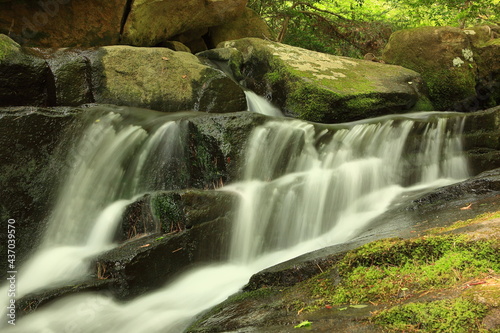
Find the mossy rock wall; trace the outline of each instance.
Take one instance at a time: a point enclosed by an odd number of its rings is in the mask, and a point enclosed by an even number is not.
[[[216,60],[227,59],[237,79],[242,80],[247,87],[261,95],[268,96],[271,101],[282,108],[287,115],[310,121],[326,123],[334,123],[350,121],[387,114],[408,112],[416,107],[427,109],[433,108],[426,102],[425,92],[421,89],[421,79],[416,72],[399,67],[368,61],[324,54],[282,44],[254,38],[241,39],[218,44],[219,49],[213,50],[207,56]],[[229,53],[226,49],[234,50]],[[238,51],[241,55],[233,51]]]

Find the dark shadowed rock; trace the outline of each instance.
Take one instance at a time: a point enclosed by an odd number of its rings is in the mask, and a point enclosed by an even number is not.
[[[0,214],[2,226],[6,226],[7,220],[13,218],[16,222],[16,258],[19,264],[35,249],[44,230],[45,219],[49,209],[54,202],[59,182],[68,166],[53,157],[59,154],[57,150],[66,131],[74,129],[76,115],[78,110],[58,108],[47,109],[31,107],[13,107],[11,108],[0,108],[0,172],[0,195],[3,199],[0,208]],[[0,265],[3,275],[6,271],[7,233],[3,232],[0,236],[0,251],[3,259]]]
[[[55,95],[53,80],[49,67],[45,61],[28,53],[12,40],[6,36],[0,34],[0,106],[27,105],[33,105],[40,106],[53,105],[55,101]]]

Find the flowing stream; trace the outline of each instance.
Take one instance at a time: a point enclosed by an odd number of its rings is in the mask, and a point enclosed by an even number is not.
[[[461,151],[460,136],[464,117],[427,113],[401,116],[385,117],[358,122],[320,127],[304,121],[272,118],[252,132],[245,153],[246,165],[240,181],[219,190],[237,192],[241,198],[237,211],[228,262],[194,269],[154,292],[125,303],[117,302],[105,294],[87,293],[66,297],[42,308],[18,321],[17,325],[4,330],[10,332],[125,332],[183,332],[196,314],[219,303],[239,290],[253,274],[265,268],[314,250],[349,240],[361,233],[370,220],[384,212],[394,200],[409,191],[446,185],[468,177],[466,163]],[[68,157],[72,164],[72,170],[60,190],[59,200],[53,210],[47,232],[39,250],[19,271],[18,296],[43,288],[56,286],[88,275],[88,259],[94,255],[116,246],[112,241],[125,206],[143,193],[171,188],[168,175],[183,167],[185,138],[184,122],[161,117],[138,124],[127,124],[122,114],[109,112],[88,126],[74,154]],[[272,106],[262,106],[262,100],[253,100],[254,105],[259,104],[259,112],[280,116]]]

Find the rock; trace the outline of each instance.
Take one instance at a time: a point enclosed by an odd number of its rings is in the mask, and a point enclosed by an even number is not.
[[[159,287],[167,281],[197,263],[208,263],[226,259],[227,249],[229,245],[232,214],[231,209],[236,196],[228,192],[217,192],[188,191],[184,192],[161,192],[153,195],[152,213],[162,226],[160,232],[130,241],[99,256],[95,263],[95,275],[106,273],[105,278],[113,278],[116,287],[112,291],[117,298],[124,299],[129,299]]]
[[[476,112],[468,115],[464,126],[463,143],[463,148],[466,153],[469,163],[469,167],[472,174],[476,175],[482,172],[500,167],[500,106],[483,111]]]
[[[0,217],[4,222],[11,218],[16,221],[16,263],[20,265],[36,246],[39,241],[39,236],[44,229],[48,211],[54,202],[59,182],[68,166],[55,157],[59,154],[58,147],[66,131],[74,131],[76,125],[75,118],[79,111],[60,108],[47,109],[31,107],[17,107],[13,108],[0,108],[0,144],[2,148],[0,152],[0,194],[3,199],[0,208]],[[3,253],[7,253],[7,232],[0,233],[0,249]],[[5,259],[0,265],[3,272],[7,271]]]
[[[234,82],[220,71],[203,64],[196,56],[183,52],[177,52],[162,48],[137,48],[125,46],[110,46],[99,49],[100,55],[100,82],[95,88],[94,98],[97,103],[105,103],[140,107],[167,112],[187,110],[196,110],[210,112],[231,112],[246,110],[246,101],[242,89]]]
[[[500,66],[498,59],[500,56],[500,38],[496,34],[497,38],[484,39],[482,43],[476,43],[474,50],[477,55],[478,77],[478,86],[476,90],[476,102],[474,106],[478,108],[482,108],[500,105]]]
[[[0,106],[25,105],[45,106],[53,104],[55,100],[53,79],[49,67],[45,61],[28,53],[27,50],[23,49],[9,37],[0,34]]]
[[[328,123],[346,122],[380,115],[405,112],[417,109],[430,109],[430,105],[425,105],[425,97],[421,88],[420,77],[416,72],[399,67],[361,60],[324,54],[255,38],[247,38],[222,43],[217,47],[236,49],[243,55],[236,57],[230,56],[229,62],[232,67],[239,65],[239,70],[235,73],[237,80],[244,80],[247,87],[259,94],[269,96],[273,103],[281,107],[287,115],[310,121]],[[222,58],[229,51],[216,49],[210,52],[222,54],[214,58]]]
[[[0,2],[0,32],[8,35],[19,43],[26,46],[47,47],[55,48],[77,46],[94,46],[111,45],[119,43],[121,26],[126,12],[127,0],[89,1],[43,0],[41,1],[12,1]]]
[[[128,44],[139,46],[150,46],[155,45],[176,35],[197,29],[220,25],[241,15],[245,9],[247,0],[183,0],[179,1],[165,0],[156,1],[144,0],[137,0],[132,3],[129,14],[123,29],[122,42]]]
[[[217,144],[223,156],[226,171],[225,176],[228,178],[223,178],[224,184],[229,183],[241,175],[246,162],[243,154],[246,148],[247,141],[254,128],[266,122],[268,118],[263,115],[251,112],[241,112],[237,113],[230,113],[191,118],[190,121],[201,135],[212,138]]]
[[[247,37],[253,37],[265,39],[272,39],[273,37],[270,29],[267,24],[256,12],[247,7],[243,14],[239,17],[231,21],[225,23],[221,25],[209,28],[208,38],[210,41],[210,48],[214,48],[220,43],[226,41],[239,39]]]
[[[122,242],[137,237],[153,233],[168,234],[179,232],[207,222],[216,220],[222,216],[226,216],[231,210],[234,203],[234,199],[233,195],[226,192],[199,190],[191,189],[193,190],[163,191],[145,195],[128,206],[123,214],[122,231],[116,240]]]
[[[478,63],[480,56],[473,48],[468,34],[459,28],[449,27],[421,27],[417,28],[397,31],[392,34],[383,52],[383,60],[388,63],[395,64],[417,71],[421,74],[429,89],[429,97],[437,110],[476,111],[482,107],[491,105],[477,105],[476,90]]]
[[[74,49],[60,49],[52,53],[48,53],[44,55],[54,77],[56,96],[55,105],[74,106],[78,106],[83,104],[96,102],[93,95],[92,70],[93,63],[92,56],[96,52]]]

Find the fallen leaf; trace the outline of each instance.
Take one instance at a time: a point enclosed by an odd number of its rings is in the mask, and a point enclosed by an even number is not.
[[[340,311],[344,311],[348,309],[348,307],[345,307],[337,309]]]
[[[182,78],[185,79],[187,78],[187,75],[182,75]]]
[[[357,305],[350,305],[350,307],[359,309],[360,308],[364,308],[368,306],[366,305],[359,304]]]
[[[169,59],[170,58],[164,57],[162,57],[162,60],[168,61]]]
[[[146,244],[139,247],[142,248],[149,247],[150,245],[151,244]]]
[[[330,309],[333,307],[330,305],[325,305],[325,308]]]
[[[461,209],[459,210],[466,210],[471,209],[472,203],[467,206],[459,208]]]

